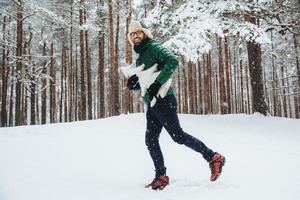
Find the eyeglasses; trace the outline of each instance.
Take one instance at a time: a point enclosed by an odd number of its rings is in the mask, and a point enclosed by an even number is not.
[[[131,32],[130,35],[132,37],[134,37],[136,35],[140,35],[144,32],[140,30],[139,30],[135,32]]]

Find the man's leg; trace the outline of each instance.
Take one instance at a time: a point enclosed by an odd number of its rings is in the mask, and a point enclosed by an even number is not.
[[[177,113],[177,105],[176,98],[172,95],[164,98],[157,102],[157,104],[153,107],[156,111],[155,113],[160,121],[160,122],[171,136],[173,140],[179,144],[183,144],[188,147],[196,151],[197,152],[201,153],[205,160],[209,162],[211,161],[213,156],[215,152],[214,152],[206,146],[203,142],[196,138],[184,132],[181,127],[179,121]]]
[[[162,126],[159,120],[153,115],[153,111],[149,108],[146,114],[147,122],[147,128],[145,138],[146,145],[149,151],[149,152],[154,164],[156,172],[156,178],[157,178],[161,175],[165,175],[166,171],[166,169],[164,165],[164,160],[159,143],[159,138],[162,128]]]

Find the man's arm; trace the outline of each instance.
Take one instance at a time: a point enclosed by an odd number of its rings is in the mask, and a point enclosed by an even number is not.
[[[156,80],[157,81],[162,85],[169,79],[178,66],[179,63],[177,58],[171,51],[164,47],[159,44],[155,46],[154,53],[156,58],[158,62],[162,64],[162,67],[160,72]]]

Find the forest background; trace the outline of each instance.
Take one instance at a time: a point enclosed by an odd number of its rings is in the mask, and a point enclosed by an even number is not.
[[[121,75],[120,68],[133,64],[136,56],[127,40],[128,26],[132,19],[143,20],[152,31],[155,38],[176,53],[180,62],[179,66],[173,77],[173,84],[178,103],[179,113],[208,114],[252,113],[257,112],[267,115],[294,118],[300,118],[300,68],[299,64],[300,22],[300,0],[246,0],[242,1],[208,0],[149,0],[145,1],[95,0],[0,0],[0,91],[1,127],[88,120],[136,112],[143,112],[145,108],[138,94],[130,92],[126,87],[127,80]]]

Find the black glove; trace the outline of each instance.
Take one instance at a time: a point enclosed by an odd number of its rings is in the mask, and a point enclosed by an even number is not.
[[[140,89],[140,85],[138,81],[138,77],[135,75],[134,75],[130,77],[127,82],[127,87],[131,90],[136,90]]]
[[[156,79],[154,82],[154,84],[153,82],[147,90],[147,92],[149,97],[150,103],[154,97],[156,97],[161,86],[161,82],[160,84]]]

